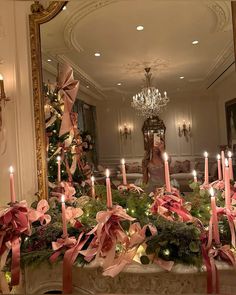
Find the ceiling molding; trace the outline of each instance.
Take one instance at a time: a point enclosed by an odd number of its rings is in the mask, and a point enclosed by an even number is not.
[[[231,1],[219,1],[211,0],[207,2],[207,6],[214,14],[216,18],[216,23],[215,32],[226,31],[228,31],[231,27],[232,29],[231,7],[230,9]]]
[[[81,5],[79,5],[73,14],[68,20],[65,25],[64,34],[64,39],[65,43],[70,49],[81,50],[81,47],[76,40],[73,33],[73,29],[75,25],[85,17],[91,13],[112,3],[119,1],[120,0],[90,0],[86,1],[81,1]]]
[[[205,80],[206,85],[210,84],[213,81],[234,61],[234,47],[233,40],[231,40],[220,53],[219,53],[214,62],[209,69],[206,76],[204,80]]]
[[[151,67],[151,71],[155,73],[163,72],[164,71],[168,69],[169,69],[170,63],[170,61],[168,60],[163,59],[159,58],[155,58],[154,60],[150,61],[139,61],[135,60],[123,65],[124,70],[128,73],[131,74],[143,74],[144,76],[145,71],[143,70],[147,67]]]

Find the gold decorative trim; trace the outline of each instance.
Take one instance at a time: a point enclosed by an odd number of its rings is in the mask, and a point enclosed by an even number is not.
[[[48,199],[48,190],[47,167],[46,143],[45,136],[45,125],[44,110],[42,92],[42,86],[43,82],[42,75],[42,61],[41,52],[40,29],[40,25],[49,21],[55,17],[62,9],[66,5],[67,1],[52,1],[46,10],[39,2],[40,1],[35,1],[35,3],[31,5],[31,9],[32,13],[29,17],[30,36],[31,54],[32,73],[33,89],[34,114],[35,120],[36,151],[37,165],[38,189],[38,195],[39,199]]]
[[[236,2],[234,1],[231,2],[232,16],[233,31],[234,47],[234,51],[235,61],[236,59]],[[235,65],[236,67],[236,62]]]

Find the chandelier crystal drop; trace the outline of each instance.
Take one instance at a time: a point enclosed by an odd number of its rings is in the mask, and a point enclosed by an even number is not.
[[[133,99],[131,104],[138,112],[138,114],[147,118],[151,117],[156,116],[163,111],[169,101],[169,99],[167,96],[167,92],[164,92],[164,96],[162,96],[158,89],[154,88],[156,87],[151,86],[151,78],[152,74],[150,72],[151,68],[145,68],[146,86],[147,87],[142,88],[141,92],[133,96]]]

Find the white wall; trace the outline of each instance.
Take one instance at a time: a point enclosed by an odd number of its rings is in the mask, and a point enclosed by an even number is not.
[[[7,148],[6,152],[0,155],[0,204],[6,204],[10,199],[8,180],[9,176],[8,169],[10,165],[14,165],[15,171],[16,192],[18,200],[26,199],[31,203],[37,190],[36,165],[35,150],[34,127],[32,100],[31,72],[30,65],[29,35],[28,22],[28,15],[30,11],[30,2],[22,1],[16,2],[9,0],[1,0],[0,7],[0,59],[3,63],[0,63],[0,71],[3,75],[5,80],[5,90],[11,101],[7,103],[3,113],[5,120]]]
[[[166,149],[172,157],[181,158],[188,158],[201,156],[206,149],[213,157],[218,150],[219,141],[218,126],[218,110],[214,98],[211,94],[205,91],[197,94],[193,93],[179,93],[173,94],[165,112],[160,115],[166,126]],[[112,166],[117,164],[123,156],[128,159],[142,159],[144,153],[143,142],[143,136],[141,130],[144,119],[138,116],[130,105],[130,100],[111,100],[103,103],[97,106],[98,125],[99,153],[99,160],[101,164]],[[179,137],[178,132],[178,122],[183,122],[183,120],[190,121],[192,128],[192,135],[187,142],[185,137]],[[132,136],[126,140],[120,136],[117,127],[125,123],[129,124],[133,126]]]
[[[236,98],[236,75],[235,66],[233,65],[231,70],[229,74],[225,76],[218,82],[214,88],[214,91],[216,99],[218,103],[219,123],[219,127],[220,144],[223,145],[227,145],[227,131],[226,124],[225,103],[235,98]]]

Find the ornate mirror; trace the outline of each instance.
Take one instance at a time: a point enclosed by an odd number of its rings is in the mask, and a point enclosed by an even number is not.
[[[226,122],[217,106],[225,103],[222,93],[219,82],[235,69],[234,64],[235,60],[233,30],[236,26],[235,15],[236,3],[225,1],[191,1],[191,6],[188,1],[147,1],[136,0],[140,3],[134,7],[133,1],[112,1],[36,1],[32,6],[32,13],[29,18],[30,28],[36,145],[39,193],[40,198],[48,198],[48,180],[50,169],[48,165],[48,139],[54,131],[46,132],[47,116],[47,103],[48,93],[54,95],[53,89],[58,78],[58,65],[69,64],[73,71],[73,81],[80,81],[79,91],[72,109],[76,116],[76,125],[80,131],[80,140],[87,143],[87,158],[94,172],[102,179],[103,177],[102,167],[110,167],[116,180],[117,170],[121,157],[134,162],[141,162],[150,142],[162,139],[172,158],[199,157],[205,148],[205,140],[210,133],[213,139],[209,142],[209,151],[214,154],[218,146],[226,143]],[[160,94],[164,100],[167,90],[170,100],[163,114],[158,113],[151,118],[138,116],[131,104],[147,83],[143,80],[144,69],[151,69],[152,79],[148,80],[148,86],[153,88],[153,95]],[[189,141],[179,135],[184,127],[185,119],[191,129],[192,135]],[[209,123],[209,112],[213,118]],[[165,23],[167,29],[160,29]],[[176,19],[176,15],[184,16]],[[166,22],[169,18],[172,22]]]

